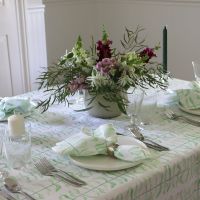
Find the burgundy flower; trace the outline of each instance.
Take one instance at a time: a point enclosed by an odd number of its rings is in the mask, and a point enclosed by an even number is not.
[[[97,52],[98,58],[97,62],[98,62],[105,58],[111,58],[112,55],[110,46],[112,43],[113,42],[109,40],[103,41],[99,40],[97,43],[97,47],[98,53]]]
[[[154,53],[154,49],[150,48],[145,48],[144,50],[140,52],[140,56],[144,59],[147,64],[152,57],[156,57],[156,54]]]

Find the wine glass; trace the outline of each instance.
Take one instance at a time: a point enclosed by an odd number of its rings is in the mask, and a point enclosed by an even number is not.
[[[130,93],[128,95],[128,100],[126,110],[128,117],[129,115],[130,121],[130,125],[127,127],[131,128],[133,127],[137,127],[139,128],[140,123],[139,114],[141,107],[144,95],[144,91],[141,89],[135,89]]]

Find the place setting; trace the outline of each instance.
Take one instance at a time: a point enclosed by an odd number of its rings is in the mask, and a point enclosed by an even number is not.
[[[192,63],[194,74],[196,80],[191,82],[190,87],[191,88],[183,89],[179,89],[175,90],[173,96],[172,94],[171,98],[174,103],[176,107],[176,109],[168,107],[166,107],[165,113],[166,117],[167,117],[172,120],[179,120],[183,122],[188,123],[195,126],[200,126],[200,118],[199,120],[200,112],[200,91],[199,76],[200,66],[197,61],[192,61]]]

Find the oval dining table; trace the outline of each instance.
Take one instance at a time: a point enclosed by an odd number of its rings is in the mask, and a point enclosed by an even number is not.
[[[128,117],[124,115],[110,119],[103,119],[92,117],[86,112],[78,112],[74,111],[74,105],[70,106],[63,104],[56,104],[50,107],[49,110],[42,114],[38,113],[26,119],[26,122],[31,124],[32,156],[32,162],[24,168],[20,170],[15,170],[11,169],[7,166],[5,157],[1,155],[0,164],[0,169],[7,172],[16,178],[24,190],[38,200],[137,200],[200,200],[200,127],[195,126],[178,120],[171,120],[165,116],[164,111],[169,107],[175,111],[195,119],[200,119],[200,116],[194,116],[183,112],[179,109],[175,99],[175,90],[185,88],[191,88],[191,82],[177,79],[173,79],[169,81],[169,87],[167,91],[158,91],[158,97],[157,110],[152,116],[152,120],[150,124],[144,126],[143,134],[150,139],[170,149],[169,151],[160,151],[150,150],[152,157],[144,161],[140,165],[126,169],[115,171],[104,171],[92,170],[75,165],[67,156],[58,155],[51,149],[56,143],[63,140],[72,135],[79,133],[82,127],[89,127],[93,129],[97,128],[100,124],[112,123],[118,132],[126,134],[126,128],[129,123]],[[38,172],[33,163],[43,157],[45,157],[56,167],[66,171],[85,181],[88,184],[81,187],[76,187],[53,177],[43,176]],[[28,97],[33,101],[45,98],[42,91],[34,91],[19,96],[22,97]],[[17,199],[22,199],[21,195],[12,195]],[[1,181],[1,188],[3,188],[3,181]]]

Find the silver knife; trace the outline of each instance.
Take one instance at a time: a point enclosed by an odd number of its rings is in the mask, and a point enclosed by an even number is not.
[[[157,144],[152,143],[152,141],[143,140],[142,142],[148,147],[154,149],[158,151],[169,151],[169,148],[162,146],[156,143]]]
[[[146,138],[142,139],[144,140],[138,140],[142,142],[148,147],[158,151],[169,151],[170,149],[164,146],[160,145],[159,144],[152,141]],[[128,135],[122,134],[117,132],[117,135],[128,136],[130,135]],[[136,139],[138,139],[137,137]]]

